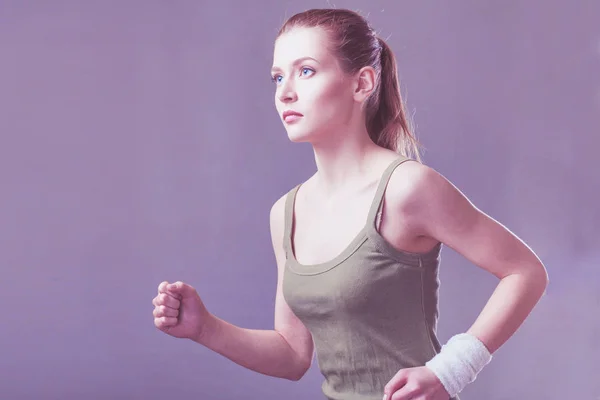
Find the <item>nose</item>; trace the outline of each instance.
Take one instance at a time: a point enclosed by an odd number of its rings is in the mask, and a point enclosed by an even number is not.
[[[279,89],[278,97],[280,101],[284,103],[288,103],[293,102],[297,100],[297,93],[294,86],[293,79],[284,80],[281,85]]]

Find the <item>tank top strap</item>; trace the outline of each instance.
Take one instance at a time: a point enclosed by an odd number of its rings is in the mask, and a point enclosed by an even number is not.
[[[284,228],[283,247],[286,255],[286,259],[289,258],[289,255],[292,250],[292,236],[294,212],[294,207],[295,199],[297,192],[301,185],[299,184],[288,192],[286,198],[285,204],[284,223]]]
[[[367,219],[367,224],[370,226],[376,224],[376,219],[382,208],[384,195],[387,185],[392,174],[396,167],[404,162],[412,159],[403,156],[399,156],[396,160],[391,163],[384,171],[380,180],[374,197],[371,205]]]

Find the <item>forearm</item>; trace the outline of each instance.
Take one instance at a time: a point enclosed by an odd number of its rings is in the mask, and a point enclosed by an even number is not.
[[[501,279],[495,290],[480,314],[468,332],[474,335],[482,341],[492,354],[507,341],[519,328],[535,306],[543,294],[547,285],[547,276],[543,268],[536,269],[532,268],[528,272],[511,274]]]
[[[203,335],[194,341],[220,354],[241,366],[266,375],[292,380],[299,380],[306,370],[306,366],[302,365],[300,359],[283,336],[274,330],[259,330],[242,328],[227,322],[212,315],[210,326]]]

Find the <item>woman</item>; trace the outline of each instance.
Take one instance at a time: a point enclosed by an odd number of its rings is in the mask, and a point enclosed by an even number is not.
[[[517,330],[548,286],[545,268],[533,252],[508,230],[472,205],[457,189],[440,174],[420,162],[417,143],[410,132],[399,89],[395,60],[391,50],[360,15],[348,10],[317,9],[294,15],[283,25],[275,42],[272,78],[276,88],[275,103],[291,141],[312,143],[318,172],[275,202],[270,213],[271,237],[278,268],[274,330],[252,330],[234,326],[208,312],[194,288],[182,282],[162,282],[153,301],[156,327],[172,336],[192,339],[245,367],[264,374],[294,380],[300,379],[311,365],[314,345],[320,369],[324,376],[323,393],[329,399],[447,400],[456,396],[492,358],[492,354]],[[452,337],[442,348],[437,339],[438,262],[442,243],[452,248],[477,265],[498,277],[501,282],[471,328]]]

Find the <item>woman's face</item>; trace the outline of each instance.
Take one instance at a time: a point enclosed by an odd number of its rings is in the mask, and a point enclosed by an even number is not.
[[[275,97],[275,105],[290,139],[295,142],[316,142],[324,138],[329,131],[340,131],[350,119],[354,108],[354,103],[350,81],[342,71],[335,56],[329,52],[327,33],[319,28],[294,28],[279,37],[275,43],[272,76],[276,88]],[[293,114],[288,116],[289,111]]]

